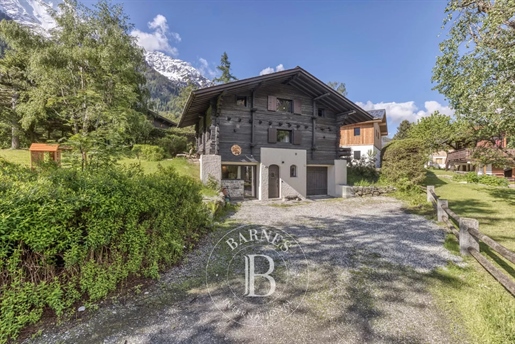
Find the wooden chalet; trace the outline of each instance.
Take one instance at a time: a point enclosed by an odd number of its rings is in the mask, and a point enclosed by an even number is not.
[[[346,183],[346,160],[340,158],[340,126],[375,121],[375,117],[352,102],[300,67],[292,69],[196,90],[191,93],[181,117],[178,127],[195,126],[197,151],[201,158],[201,178],[205,183],[212,177],[227,188],[232,197],[267,199],[321,195],[340,196],[342,191],[338,186]]]

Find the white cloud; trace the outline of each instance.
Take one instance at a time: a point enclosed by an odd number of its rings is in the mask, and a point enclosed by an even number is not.
[[[285,67],[282,65],[284,64],[280,64],[276,66],[275,69],[272,67],[268,67],[262,70],[259,75],[263,75],[268,74],[285,70]]]
[[[407,120],[411,122],[414,122],[422,117],[428,116],[435,111],[448,115],[453,115],[454,111],[447,106],[442,105],[436,101],[426,101],[424,104],[424,109],[420,109],[416,106],[414,101],[410,101],[401,103],[393,102],[387,102],[373,103],[369,101],[365,103],[357,102],[356,104],[366,110],[382,109],[386,109],[387,118],[394,123],[399,123],[403,120]]]
[[[209,65],[208,61],[207,60],[203,58],[199,58],[200,65],[198,69],[203,76],[209,79],[213,79],[216,75],[216,70],[212,69]]]
[[[170,32],[166,17],[160,14],[158,14],[152,21],[148,23],[148,27],[153,32],[146,32],[136,29],[131,32],[132,36],[136,37],[137,43],[147,51],[164,51],[174,56],[178,56],[178,49],[170,45],[169,36],[176,42],[180,42],[181,38],[179,34],[174,32]]]

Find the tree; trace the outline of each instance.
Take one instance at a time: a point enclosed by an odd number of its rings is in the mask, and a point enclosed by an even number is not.
[[[213,81],[217,83],[227,83],[237,79],[236,77],[231,74],[231,64],[228,58],[228,56],[226,52],[224,52],[221,57],[220,65],[216,67],[221,73],[222,73],[220,77],[214,79]]]
[[[168,106],[172,115],[172,120],[178,120],[180,117],[190,95],[192,91],[196,90],[198,88],[194,83],[189,83],[187,86],[180,90],[179,95],[172,98],[168,104]]]
[[[449,100],[451,107],[455,109],[457,119],[469,124],[472,129],[470,136],[477,142],[485,142],[480,149],[475,149],[483,163],[492,163],[495,159],[488,158],[489,154],[495,157],[507,156],[507,149],[497,144],[502,137],[515,137],[515,67],[514,63],[515,49],[515,1],[451,0],[446,8],[447,18],[444,23],[450,26],[448,37],[439,45],[442,55],[438,57],[433,72],[433,81],[437,83],[435,88]],[[488,150],[501,151],[487,153]]]
[[[399,125],[397,129],[397,132],[392,139],[397,140],[405,139],[409,137],[409,131],[412,125],[412,123],[407,120],[403,120]]]
[[[453,120],[450,116],[449,116],[436,111],[429,116],[420,118],[415,124],[412,124],[408,132],[409,138],[417,139],[423,142],[428,153],[431,153],[442,150],[447,152],[452,149],[459,149],[462,144],[468,141],[467,134],[470,133],[471,128],[466,123]]]
[[[76,148],[80,153],[82,168],[88,166],[90,158],[109,157],[104,152],[111,152],[126,139],[132,123],[138,122],[142,114],[136,110],[145,104],[143,87],[144,83],[143,69],[144,63],[143,53],[129,33],[132,28],[120,5],[113,5],[104,0],[99,1],[92,9],[79,4],[76,0],[65,0],[60,6],[60,11],[51,13],[57,23],[57,28],[51,31],[51,35],[43,46],[30,52],[28,75],[30,79],[34,80],[38,86],[28,91],[27,102],[22,105],[23,115],[22,124],[28,125],[35,114],[49,112],[71,125],[72,136],[68,138],[67,143]],[[14,35],[10,40],[17,40]]]
[[[339,82],[335,82],[331,81],[332,82],[328,82],[327,85],[332,88],[336,91],[344,96],[347,96],[348,92],[347,94],[346,85],[343,83]]]
[[[423,150],[423,141],[408,138],[408,139],[393,141],[383,149],[382,167],[381,172],[387,180],[394,183],[401,189],[409,189],[416,185],[421,184],[425,178],[425,170],[423,166],[427,156]]]

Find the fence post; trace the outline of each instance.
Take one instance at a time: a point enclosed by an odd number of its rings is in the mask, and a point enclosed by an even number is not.
[[[438,199],[437,202],[437,218],[438,222],[444,222],[444,217],[447,217],[447,215],[443,208],[444,207],[448,207],[448,200],[442,199]]]
[[[470,234],[468,229],[471,228],[479,230],[479,224],[478,220],[470,218],[460,218],[459,223],[459,230],[460,228],[459,237],[460,253],[463,255],[471,255],[468,251],[469,248],[473,248],[480,252],[479,241]]]
[[[435,190],[435,186],[430,186],[428,185],[426,189],[427,191],[427,202],[432,202],[432,200],[433,196],[432,196],[431,192],[434,192]]]

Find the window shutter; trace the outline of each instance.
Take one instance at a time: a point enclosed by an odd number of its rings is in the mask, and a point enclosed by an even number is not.
[[[274,96],[268,96],[268,110],[271,111],[276,111],[277,107],[277,98]]]
[[[293,102],[293,112],[296,114],[301,114],[302,111],[301,106],[301,101],[298,99],[294,99]]]
[[[268,131],[268,142],[271,143],[277,143],[277,129],[275,128],[269,128]]]
[[[293,135],[293,144],[296,145],[301,145],[302,143],[302,131],[298,130],[294,130]]]

